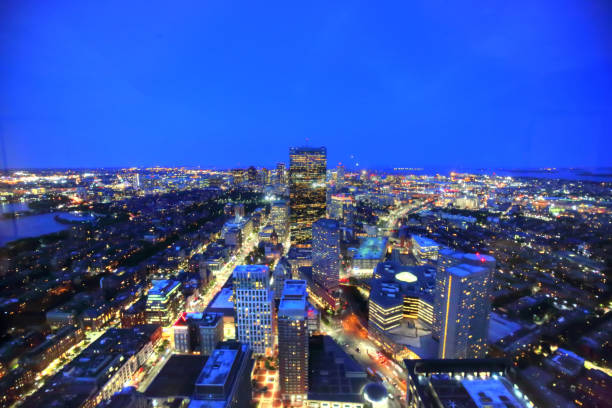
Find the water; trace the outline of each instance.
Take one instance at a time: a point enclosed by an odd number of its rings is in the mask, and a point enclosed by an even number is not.
[[[19,202],[15,203],[0,203],[0,214],[4,214],[8,213],[19,212],[27,211],[29,210],[28,203],[26,202]]]
[[[53,218],[59,213],[49,213],[46,214],[18,217],[14,219],[8,219],[4,218],[0,219],[0,247],[4,246],[9,242],[24,238],[35,237],[60,231],[67,229],[69,225],[59,223]]]
[[[64,224],[56,221],[55,217],[58,216],[68,221],[93,221],[96,217],[92,214],[71,212],[73,213],[61,212],[51,213],[36,215],[18,217],[14,219],[0,218],[0,247],[4,246],[9,242],[24,238],[36,237],[47,234],[58,232],[69,228],[70,224]]]

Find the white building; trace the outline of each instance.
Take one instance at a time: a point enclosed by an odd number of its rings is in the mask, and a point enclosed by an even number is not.
[[[249,344],[255,355],[263,355],[272,352],[274,339],[273,338],[272,314],[273,308],[273,295],[270,286],[270,277],[269,268],[264,265],[237,265],[233,272],[234,307],[236,319],[236,337],[239,342]]]

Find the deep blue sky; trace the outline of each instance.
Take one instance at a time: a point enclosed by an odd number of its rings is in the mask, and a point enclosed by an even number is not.
[[[3,0],[0,5],[0,123],[9,167],[76,167],[148,165],[268,165],[287,160],[289,145],[327,145],[330,165],[359,161],[362,166],[612,166],[612,4],[609,0],[413,1],[258,2],[254,1],[62,1]]]

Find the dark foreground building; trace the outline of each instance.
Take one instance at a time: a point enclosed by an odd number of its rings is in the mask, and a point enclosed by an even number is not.
[[[502,359],[433,359],[429,360],[404,360],[408,375],[407,388],[407,403],[409,408],[444,407],[479,408],[484,407],[528,408],[534,406],[508,376],[508,363]]]

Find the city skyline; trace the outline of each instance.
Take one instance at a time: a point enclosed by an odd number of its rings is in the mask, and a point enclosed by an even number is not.
[[[527,167],[610,166],[610,105],[612,58],[609,47],[611,6],[603,0],[589,2],[571,1],[560,9],[553,0],[535,3],[523,0],[510,9],[501,4],[478,7],[420,2],[413,4],[391,4],[375,8],[346,2],[331,7],[279,5],[271,12],[255,5],[214,5],[192,4],[188,7],[167,7],[148,3],[144,14],[141,5],[117,3],[89,5],[2,2],[0,32],[5,60],[0,81],[0,118],[4,168],[48,167],[213,166],[220,167],[273,166],[278,158],[286,158],[286,146],[325,145],[330,150],[329,162],[369,168],[390,166]]]
[[[508,2],[419,0],[375,3],[347,1],[298,3],[117,1],[92,2],[7,0],[0,2],[0,282],[0,408],[324,408],[611,407],[612,395],[612,27],[612,0],[519,0]]]

